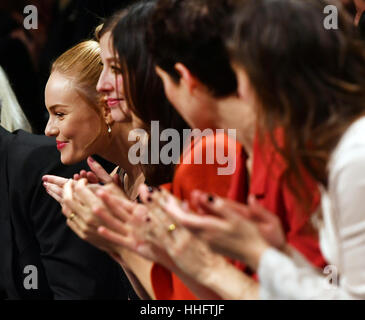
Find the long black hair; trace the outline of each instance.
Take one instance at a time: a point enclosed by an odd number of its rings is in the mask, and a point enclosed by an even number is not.
[[[150,133],[151,125],[151,121],[159,121],[159,128],[160,132],[166,128],[175,128],[180,134],[180,151],[182,152],[183,129],[190,127],[187,124],[172,106],[165,95],[162,81],[157,74],[155,70],[155,64],[147,48],[146,35],[146,30],[149,19],[157,2],[149,0],[150,1],[139,1],[133,4],[126,9],[119,12],[105,24],[99,32],[99,38],[108,31],[112,31],[112,35],[114,51],[119,60],[120,67],[123,78],[124,91],[127,104],[133,113],[144,122],[146,131]],[[173,165],[158,164],[158,165],[149,164],[147,165],[141,165],[146,177],[146,182],[152,185],[158,185],[172,180],[174,169]],[[169,142],[164,143],[160,141],[160,151],[164,144]],[[151,146],[149,143],[149,153],[151,153]]]

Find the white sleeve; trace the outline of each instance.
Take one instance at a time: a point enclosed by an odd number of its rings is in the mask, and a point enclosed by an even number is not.
[[[265,300],[292,299],[350,299],[351,297],[337,287],[330,285],[328,279],[320,273],[320,270],[313,267],[308,263],[305,263],[303,258],[297,260],[296,257],[290,257],[283,253],[272,248],[267,250],[261,258],[258,273],[260,284],[260,298]]]
[[[351,148],[345,157],[345,161],[341,161],[339,166],[334,167],[330,178],[330,194],[337,236],[338,268],[340,272],[340,280],[337,286],[330,286],[328,276],[322,274],[308,263],[303,263],[302,259],[295,255],[290,257],[274,249],[267,250],[261,258],[258,273],[260,280],[260,298],[265,299],[365,299],[365,150],[364,146],[358,146],[356,152]]]
[[[341,273],[341,287],[349,294],[353,297],[365,299],[365,140],[362,140],[360,145],[356,143],[349,148],[342,151],[346,154],[345,161],[334,170],[333,180],[333,197],[331,200],[333,204],[333,209],[336,214],[335,219],[338,227],[339,249],[339,262]]]

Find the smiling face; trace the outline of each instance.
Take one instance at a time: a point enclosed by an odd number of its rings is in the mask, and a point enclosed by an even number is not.
[[[71,80],[54,70],[51,75],[47,83],[45,93],[45,100],[47,109],[49,113],[49,120],[45,130],[45,134],[56,138],[58,148],[61,154],[61,161],[65,164],[72,164],[86,159],[89,155],[96,154],[100,154],[103,149],[107,147],[108,135],[105,123],[102,117],[78,92],[75,88]]]
[[[130,113],[125,100],[123,86],[123,80],[118,60],[115,56],[113,50],[111,36],[111,32],[107,32],[100,38],[101,57],[103,65],[103,69],[96,87],[97,91],[103,94],[106,102],[111,111],[112,118],[117,122],[124,122],[130,117]]]

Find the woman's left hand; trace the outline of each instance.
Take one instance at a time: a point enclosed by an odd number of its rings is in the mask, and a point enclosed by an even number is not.
[[[102,222],[94,212],[104,207],[103,203],[95,194],[98,188],[108,187],[107,186],[93,185],[88,185],[87,179],[82,179],[77,181],[70,180],[64,185],[63,194],[62,211],[66,217],[68,226],[82,239],[88,242],[102,250],[110,254],[116,254],[117,248],[98,234],[97,229],[102,223]]]
[[[240,260],[249,265],[252,269],[256,270],[260,259],[265,250],[270,246],[270,242],[281,246],[285,239],[281,239],[282,233],[275,230],[272,237],[271,230],[266,223],[261,222],[266,221],[269,213],[265,212],[263,208],[256,203],[251,203],[251,206],[246,206],[233,201],[216,197],[197,191],[192,194],[192,201],[204,214],[197,215],[182,206],[177,199],[170,195],[166,198],[166,203],[162,205],[163,209],[172,217],[181,224],[188,228],[207,242],[213,250],[234,259]]]

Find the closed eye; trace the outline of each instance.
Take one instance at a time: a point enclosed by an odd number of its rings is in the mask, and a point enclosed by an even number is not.
[[[119,67],[115,66],[111,66],[110,68],[111,68],[113,73],[117,74],[121,74],[122,72],[122,71]]]

